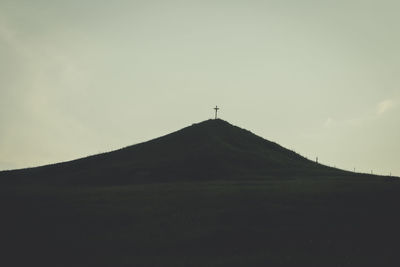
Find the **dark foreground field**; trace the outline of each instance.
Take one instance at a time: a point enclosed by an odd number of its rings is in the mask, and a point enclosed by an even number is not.
[[[400,266],[400,218],[399,214],[400,184],[397,180],[380,178],[326,178],[322,180],[305,178],[279,181],[182,182],[103,187],[43,186],[2,186],[0,190],[1,220],[1,266],[206,266]]]

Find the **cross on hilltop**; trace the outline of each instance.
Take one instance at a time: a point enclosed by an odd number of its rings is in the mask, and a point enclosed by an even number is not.
[[[217,119],[218,111],[220,108],[219,109],[217,105],[214,109],[215,111],[215,119]]]

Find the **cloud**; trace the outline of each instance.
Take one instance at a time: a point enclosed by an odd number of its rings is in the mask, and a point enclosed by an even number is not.
[[[394,108],[396,105],[395,101],[391,99],[387,99],[387,100],[382,101],[377,104],[377,107],[376,111],[377,115],[381,115]]]
[[[325,128],[332,128],[336,123],[336,121],[332,118],[330,117],[326,119],[323,125],[324,125]]]

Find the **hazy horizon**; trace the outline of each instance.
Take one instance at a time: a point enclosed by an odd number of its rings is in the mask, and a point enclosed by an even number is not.
[[[398,141],[400,128],[399,85],[400,55],[398,51],[400,40],[398,32],[400,3],[393,1],[294,1],[113,1],[17,1],[2,0],[0,7],[0,170],[28,167],[70,160],[116,149],[149,140],[204,120],[214,117],[214,105],[220,106],[220,118],[279,144],[313,160],[318,156],[320,163],[348,170],[386,175],[400,175],[400,145]]]

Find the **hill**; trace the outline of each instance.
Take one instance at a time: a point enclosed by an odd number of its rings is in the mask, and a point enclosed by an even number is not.
[[[9,183],[79,184],[101,185],[180,181],[205,180],[233,180],[288,179],[301,176],[318,177],[335,175],[344,176],[351,174],[337,169],[317,164],[277,144],[264,139],[248,131],[232,125],[225,121],[219,119],[205,121],[153,140],[114,151],[68,162],[34,168],[4,172],[0,173],[0,179]]]
[[[331,168],[312,162],[289,150],[221,120],[209,120],[150,141],[111,152],[59,164],[0,173],[0,226],[1,266],[118,267],[134,266],[213,267],[282,266],[288,267],[313,266],[335,267],[340,266],[400,266],[398,254],[400,234],[400,217],[397,212],[400,199],[400,183],[398,179],[352,173]]]

